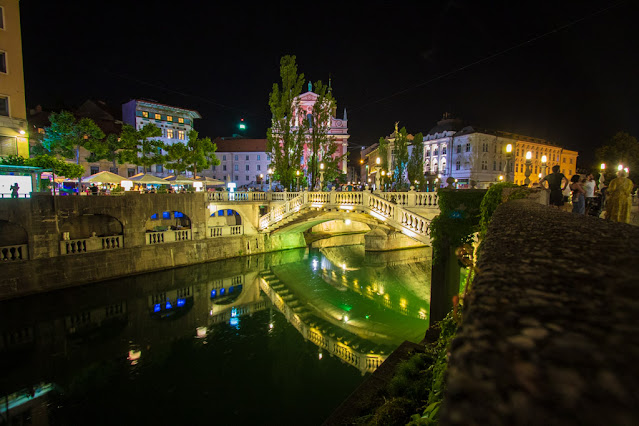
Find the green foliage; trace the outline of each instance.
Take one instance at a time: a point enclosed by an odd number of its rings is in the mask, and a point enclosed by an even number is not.
[[[622,164],[629,169],[631,173],[636,173],[639,168],[639,143],[636,138],[625,132],[618,132],[595,152],[598,162],[607,164],[607,170],[616,170],[617,165]]]
[[[118,150],[121,149],[123,144],[119,136],[114,134],[108,134],[105,139],[91,144],[90,148],[90,155],[86,157],[87,162],[96,162],[103,159],[113,162],[115,168],[118,157]]]
[[[378,144],[378,156],[381,161],[380,167],[384,170],[389,171],[389,165],[388,161],[389,155],[388,151],[389,147],[389,142],[385,137],[380,137]],[[373,167],[376,167],[375,159],[373,159]]]
[[[408,157],[408,135],[405,127],[402,127],[399,132],[395,132],[395,138],[393,146],[393,178],[397,189],[401,189],[405,187],[405,179],[404,177],[409,158]]]
[[[81,146],[91,150],[96,147],[105,136],[101,129],[89,118],[82,118],[78,120],[69,111],[62,111],[59,113],[53,113],[49,116],[50,126],[46,127],[45,131],[45,135],[42,140],[42,145],[46,152],[50,154],[63,156],[65,158],[71,159],[75,158],[78,165],[79,163],[79,150]]]
[[[502,193],[504,188],[518,188],[509,194],[508,199],[507,200],[524,198],[530,193],[530,189],[508,182],[501,182],[493,185],[489,188],[481,203],[480,210],[481,210],[480,229],[480,238],[484,237],[493,214],[496,209],[502,202],[507,201],[503,199]]]
[[[51,155],[44,154],[26,159],[22,157],[12,155],[5,157],[0,157],[0,164],[5,165],[27,166],[53,170],[54,174],[70,178],[77,178],[83,175],[85,171],[84,167],[61,160]]]
[[[480,220],[480,208],[485,192],[480,190],[458,190],[442,189],[438,191],[440,214],[431,221],[430,232],[433,250],[433,262],[439,262],[444,260],[446,247],[454,248],[472,242],[474,233],[478,231]]]
[[[272,125],[267,131],[267,149],[271,154],[271,167],[278,174],[280,183],[288,189],[296,182],[296,172],[299,168],[303,154],[303,149],[309,124],[304,111],[300,105],[300,101],[298,97],[301,93],[304,81],[304,74],[297,74],[296,57],[287,55],[281,58],[280,67],[281,87],[275,82],[269,97],[269,102],[272,118]],[[299,119],[295,128],[295,117]]]
[[[389,400],[376,410],[375,414],[367,424],[373,426],[402,426],[406,424],[406,420],[416,408],[414,402],[409,399],[400,397],[401,398],[394,398]]]
[[[164,146],[164,148],[167,152],[167,167],[173,170],[178,174],[182,173],[187,170],[192,171],[195,177],[197,175],[197,171],[205,169],[213,165],[219,165],[220,161],[215,157],[215,153],[217,146],[207,137],[200,140],[198,131],[193,130],[188,131],[188,141],[185,143],[176,143]]]
[[[136,130],[133,126],[125,124],[122,129],[120,137],[122,144],[122,148],[119,153],[120,164],[126,163],[133,164],[147,168],[155,164],[165,165],[166,161],[166,157],[162,153],[162,149],[166,147],[163,142],[152,138],[156,138],[162,136],[162,130],[151,123],[145,125],[142,129]]]
[[[413,145],[412,143],[413,148],[407,167],[407,173],[409,182],[412,186],[417,181],[418,188],[424,190],[426,182],[424,178],[423,166],[424,162],[423,159],[424,154],[423,147],[423,135],[421,132],[414,136]]]

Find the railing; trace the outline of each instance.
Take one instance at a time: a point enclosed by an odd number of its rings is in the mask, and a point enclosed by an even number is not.
[[[210,238],[214,238],[228,236],[242,235],[244,232],[243,225],[235,225],[233,226],[214,226],[208,227],[209,231],[206,235]]]
[[[182,241],[192,240],[192,229],[179,229],[177,230],[171,230],[156,232],[147,232],[145,238],[146,236],[146,245],[151,245]]]
[[[115,236],[93,237],[71,240],[64,240],[60,241],[60,253],[64,255],[84,253],[94,251],[110,250],[123,248],[123,235],[113,235]]]
[[[335,208],[358,211],[368,214],[380,220],[401,231],[405,234],[422,242],[430,243],[429,227],[430,221],[419,214],[406,210],[404,206],[437,208],[437,194],[419,194],[414,192],[404,193],[387,193],[375,194],[368,192],[304,192],[291,200],[274,208],[270,212],[259,219],[259,226],[261,230],[273,230],[272,226],[279,226],[285,223],[284,219],[291,218],[303,209]]]
[[[0,247],[0,261],[11,261],[28,260],[28,244],[23,244],[21,245],[16,245],[6,246]]]
[[[208,201],[212,202],[215,201],[231,201],[235,202],[250,201],[289,201],[301,194],[297,192],[224,192],[208,192]]]

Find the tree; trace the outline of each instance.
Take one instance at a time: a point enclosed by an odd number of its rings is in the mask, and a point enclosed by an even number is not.
[[[394,154],[393,159],[393,179],[398,189],[402,188],[405,184],[405,180],[404,176],[408,162],[408,135],[405,127],[402,127],[400,131],[395,133],[395,137],[393,151]]]
[[[215,153],[217,146],[207,137],[199,140],[199,133],[194,130],[190,130],[188,134],[188,140],[187,144],[177,143],[165,147],[168,153],[168,160],[167,167],[176,171],[178,174],[187,170],[192,171],[194,176],[197,177],[197,171],[205,169],[212,165],[219,165],[220,161],[216,158]]]
[[[304,144],[306,140],[308,127],[308,121],[302,108],[298,97],[301,92],[304,81],[304,74],[297,74],[296,56],[288,56],[281,57],[280,66],[281,88],[277,83],[273,84],[272,91],[269,97],[269,105],[272,116],[272,126],[267,131],[267,149],[271,154],[272,161],[271,167],[279,177],[281,184],[285,187],[289,187],[297,181],[295,172],[299,170],[303,154]],[[294,126],[296,116],[298,120],[297,127]]]
[[[324,163],[325,167],[324,180],[328,182],[338,177],[341,172],[339,165],[345,155],[334,157],[338,147],[333,137],[328,134],[331,128],[331,119],[335,106],[335,101],[332,95],[330,87],[325,86],[321,81],[315,82],[315,92],[318,96],[311,113],[311,123],[309,123],[309,134],[311,154],[308,164],[308,173],[310,180],[314,185],[319,176],[320,162]]]
[[[50,126],[46,127],[44,136],[41,143],[48,153],[55,155],[60,155],[65,158],[70,159],[75,158],[76,164],[80,164],[80,147],[84,147],[89,148],[98,144],[105,136],[101,129],[89,118],[82,118],[78,120],[69,111],[62,111],[59,113],[53,113],[49,116]]]
[[[104,159],[112,162],[114,168],[117,167],[117,163],[119,159],[119,151],[123,145],[121,138],[115,134],[108,134],[104,140],[100,141],[95,141],[87,146],[85,147],[90,151],[90,155],[85,159],[89,162],[96,162]]]
[[[151,123],[144,125],[141,130],[136,130],[133,126],[125,124],[120,135],[122,149],[119,153],[119,157],[120,163],[128,163],[142,166],[146,169],[155,164],[165,165],[166,161],[166,157],[162,154],[162,150],[166,147],[162,141],[151,139],[162,136],[162,130]]]
[[[43,169],[52,170],[54,174],[71,179],[80,177],[86,172],[83,166],[67,162],[59,159],[51,155],[43,154],[26,159],[20,156],[16,156],[12,155],[4,157],[0,157],[0,164],[5,165],[25,166],[32,167],[38,167]]]
[[[410,184],[418,182],[419,189],[425,189],[425,182],[423,168],[423,157],[424,153],[423,148],[423,135],[421,132],[415,135],[412,146],[413,148],[407,167],[407,173]]]
[[[636,175],[639,170],[639,143],[636,138],[625,132],[618,132],[602,146],[596,150],[596,156],[597,160],[607,165],[607,170],[616,171],[616,167],[620,164],[629,168],[631,174]]]

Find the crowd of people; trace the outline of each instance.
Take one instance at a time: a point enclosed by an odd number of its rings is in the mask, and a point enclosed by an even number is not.
[[[572,206],[572,213],[602,217],[608,220],[626,223],[630,223],[630,217],[632,202],[632,194],[635,189],[633,182],[628,178],[625,170],[617,171],[617,177],[606,183],[601,176],[598,185],[592,173],[583,178],[580,174],[574,175],[569,179],[559,171],[561,167],[557,165],[552,168],[553,173],[546,176],[539,182],[541,186],[550,190],[550,205],[561,208],[569,202]]]

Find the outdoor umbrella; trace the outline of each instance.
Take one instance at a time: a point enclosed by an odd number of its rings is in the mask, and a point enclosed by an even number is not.
[[[121,183],[121,181],[127,179],[123,177],[108,171],[104,171],[94,174],[83,180],[83,182],[94,183],[104,183],[117,184]]]
[[[153,184],[158,185],[167,184],[171,183],[165,180],[150,174],[138,174],[127,179],[133,182],[140,184]]]
[[[192,185],[194,181],[194,180],[185,176],[177,175],[179,176],[171,176],[164,178],[164,180],[171,184],[176,185]]]
[[[200,181],[204,183],[205,185],[210,186],[224,185],[225,183],[223,181],[204,176],[199,176],[195,178],[196,181]]]

